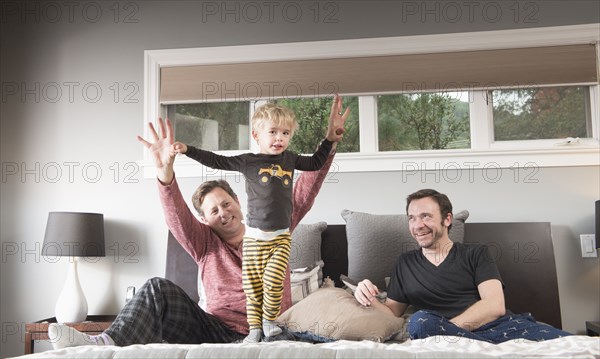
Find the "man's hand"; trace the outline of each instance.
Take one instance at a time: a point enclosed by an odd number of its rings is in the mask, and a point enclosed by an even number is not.
[[[149,123],[149,131],[155,142],[151,143],[140,136],[136,138],[149,150],[151,154],[158,172],[158,179],[164,184],[168,185],[173,181],[174,175],[173,165],[176,154],[172,146],[174,143],[174,138],[172,125],[169,119],[166,119],[166,127],[162,118],[158,118],[159,133],[157,133],[152,123]]]
[[[347,107],[343,113],[342,112],[343,107],[342,102],[342,98],[336,94],[332,103],[330,115],[328,125],[327,134],[326,138],[332,142],[337,142],[341,140],[345,131],[344,127],[346,119],[347,119],[351,110]]]
[[[358,283],[357,287],[354,294],[357,301],[361,304],[365,306],[371,306],[372,302],[377,301],[376,295],[380,293],[378,289],[370,280],[366,279]]]

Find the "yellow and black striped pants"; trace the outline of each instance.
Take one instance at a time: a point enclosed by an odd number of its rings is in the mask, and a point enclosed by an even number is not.
[[[262,319],[273,321],[279,316],[283,293],[283,285],[291,249],[291,235],[289,231],[268,240],[263,241],[248,237],[244,237],[243,246],[243,254],[242,275],[243,287],[246,297],[247,319],[251,330],[262,328]]]

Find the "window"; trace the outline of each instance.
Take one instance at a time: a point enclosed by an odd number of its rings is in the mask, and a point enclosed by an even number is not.
[[[377,114],[379,138],[379,151],[432,150],[470,148],[469,119],[469,111],[468,92],[456,92],[452,93],[425,93],[377,96]]]
[[[353,111],[347,123],[345,139],[338,148],[337,167],[339,171],[372,171],[405,170],[404,163],[419,163],[419,169],[435,168],[449,161],[461,168],[473,168],[473,163],[491,162],[501,167],[513,167],[533,163],[537,166],[599,165],[599,124],[598,57],[597,46],[600,36],[595,25],[575,25],[540,31],[529,29],[460,34],[319,42],[153,51],[146,51],[146,120],[175,113],[177,138],[221,151],[233,153],[256,149],[248,134],[252,107],[263,101],[279,102],[294,109],[299,117],[301,128],[292,142],[292,150],[310,154],[324,133],[332,94],[340,93]],[[179,176],[198,172],[183,170],[189,163],[183,158],[176,160]],[[236,107],[234,118],[224,116],[229,106]],[[201,134],[203,128],[212,128],[210,135]]]
[[[590,98],[589,87],[579,86],[564,86],[562,87],[535,87],[523,89],[516,89],[491,91],[491,97],[493,105],[494,137],[495,141],[549,139],[580,138],[592,138],[592,125],[590,109]]]
[[[248,115],[250,111],[250,102],[224,102],[222,103],[206,103],[171,105],[167,109],[168,117],[172,119],[176,140],[203,149],[213,151],[240,150],[250,150],[249,139],[250,133],[248,121]]]
[[[246,102],[198,103],[170,105],[166,106],[168,116],[172,121],[174,127],[176,140],[199,148],[212,151],[247,151],[251,149],[251,120],[253,109],[261,103],[255,102]],[[296,114],[299,126],[290,145],[289,149],[298,153],[312,153],[325,135],[333,97],[320,97],[318,98],[286,99],[276,99],[272,101],[289,108]],[[339,153],[350,152],[359,152],[358,113],[358,97],[347,97],[343,106],[351,108],[351,113],[346,123],[345,141],[336,148]]]
[[[299,153],[313,153],[318,143],[323,139],[325,135],[332,102],[332,97],[320,97],[316,98],[288,99],[277,99],[274,102],[290,108],[296,115],[299,127],[292,140],[289,149]],[[344,140],[337,146],[337,152],[341,153],[348,152],[360,152],[359,133],[359,124],[358,97],[344,97],[344,107],[350,107],[351,113],[345,124],[345,129]]]

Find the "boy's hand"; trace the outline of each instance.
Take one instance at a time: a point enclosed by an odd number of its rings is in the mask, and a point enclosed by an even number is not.
[[[342,114],[342,98],[336,94],[333,101],[331,109],[326,138],[330,141],[337,142],[341,140],[345,131],[344,127],[346,119],[348,118],[350,112],[350,108],[346,108]]]
[[[172,150],[174,154],[184,154],[187,152],[187,148],[188,149],[186,144],[179,142],[175,142],[172,146]]]

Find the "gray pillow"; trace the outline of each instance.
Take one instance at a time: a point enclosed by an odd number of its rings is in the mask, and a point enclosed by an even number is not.
[[[313,266],[321,260],[321,234],[327,227],[327,222],[318,222],[313,224],[298,224],[292,233],[291,251],[289,261],[290,268],[294,269]]]
[[[390,274],[398,256],[407,251],[418,249],[418,245],[410,233],[408,225],[408,218],[406,214],[394,215],[379,215],[347,210],[342,210],[341,214],[346,223],[346,229],[348,244],[348,277],[357,281],[369,279],[381,289],[386,288],[385,280]],[[470,213],[465,210],[454,215],[449,236],[452,241],[462,243],[464,238],[464,223]]]

